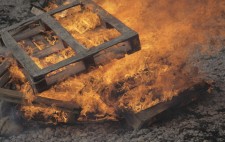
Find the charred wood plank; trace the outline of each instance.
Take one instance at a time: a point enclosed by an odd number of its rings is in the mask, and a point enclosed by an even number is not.
[[[128,42],[124,42],[120,43],[114,46],[110,47],[107,49],[100,52],[94,56],[94,60],[96,65],[104,65],[114,59],[119,59],[125,57],[125,53],[126,54],[131,50],[132,50]]]
[[[150,125],[156,121],[155,117],[169,109],[181,107],[187,105],[192,102],[196,100],[202,96],[203,95],[207,94],[207,90],[209,89],[210,85],[204,82],[196,84],[194,86],[181,92],[170,100],[166,102],[162,102],[152,107],[137,113],[129,112],[124,112],[124,118],[125,118],[128,125],[134,129],[140,129],[149,125]]]
[[[44,27],[40,25],[41,26],[38,26],[34,28],[31,29],[31,28],[28,29],[13,36],[16,41],[24,40],[25,39],[31,37],[40,33],[46,30],[45,29]]]
[[[50,76],[46,78],[46,81],[48,85],[52,85],[60,81],[62,81],[68,77],[69,76],[75,75],[82,72],[86,70],[86,68],[83,62],[79,62],[75,63],[75,65],[71,65],[67,67],[66,68],[66,69],[54,75]]]
[[[0,87],[2,87],[9,81],[11,77],[9,71],[7,71],[1,76],[0,77]]]
[[[10,61],[9,63],[7,60],[3,61],[2,65],[1,63],[0,65],[0,76],[2,76],[7,70],[10,66]]]

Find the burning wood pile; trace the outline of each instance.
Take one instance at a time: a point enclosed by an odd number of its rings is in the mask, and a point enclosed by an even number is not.
[[[25,118],[54,123],[68,123],[97,122],[107,120],[117,121],[125,118],[130,126],[134,128],[140,128],[150,123],[161,113],[171,108],[185,105],[191,102],[207,92],[209,86],[206,82],[198,81],[188,80],[187,72],[182,73],[187,80],[175,79],[179,85],[174,86],[172,90],[166,91],[155,85],[157,81],[155,71],[160,71],[161,67],[146,65],[140,70],[124,77],[118,75],[117,79],[110,80],[110,75],[118,74],[109,70],[105,70],[121,59],[125,57],[130,56],[141,49],[139,35],[131,29],[90,0],[77,1],[57,7],[45,9],[46,11],[27,20],[7,28],[1,31],[0,41],[1,45],[0,50],[0,95],[1,99],[12,103],[20,104],[20,110]],[[127,66],[117,66],[119,71]],[[109,72],[108,76],[103,76],[102,72]],[[134,59],[134,67],[138,59]],[[167,71],[167,65],[163,66]]]

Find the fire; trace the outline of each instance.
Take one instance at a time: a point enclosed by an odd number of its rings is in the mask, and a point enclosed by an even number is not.
[[[82,74],[78,76],[70,78],[63,82],[57,84],[50,89],[38,95],[56,99],[70,101],[78,104],[83,108],[79,119],[80,121],[106,119],[115,120],[119,117],[117,111],[128,109],[134,112],[138,112],[161,102],[166,101],[177,95],[179,91],[189,87],[203,77],[199,73],[199,69],[193,65],[196,59],[194,55],[199,55],[204,54],[209,51],[207,43],[209,34],[216,34],[212,32],[214,27],[210,27],[210,21],[214,25],[218,25],[214,18],[220,15],[221,10],[223,8],[221,3],[210,0],[203,3],[195,1],[187,1],[183,0],[174,2],[162,0],[158,1],[152,0],[126,0],[122,1],[118,0],[94,0],[100,5],[127,25],[135,30],[140,34],[142,50],[135,54],[129,55],[120,60],[115,60],[105,66],[101,66],[86,74]],[[119,35],[114,29],[101,29],[101,23],[97,14],[92,13],[86,9],[83,12],[80,8],[66,11],[54,16],[80,43],[89,48],[96,46]],[[29,118],[37,112],[37,108],[23,106],[22,110],[29,113]],[[219,21],[219,24],[224,23],[224,21]],[[76,14],[72,14],[74,10]],[[82,19],[83,15],[86,18]]]
[[[89,48],[97,46],[103,43],[115,38],[119,36],[120,34],[117,30],[113,29],[108,29],[106,28],[102,25],[100,17],[89,9],[87,8],[82,8],[81,6],[77,6],[73,8],[71,8],[60,13],[54,15],[55,18],[61,23],[64,28],[68,30],[77,41],[86,47]]]
[[[24,112],[24,116],[29,120],[33,118],[37,115],[38,116],[42,116],[44,117],[39,119],[41,120],[45,120],[46,123],[64,123],[68,122],[68,118],[67,116],[68,114],[66,112],[59,110],[55,108],[51,108],[40,106],[22,106],[24,107],[20,110],[23,112]],[[41,114],[43,115],[40,115]]]

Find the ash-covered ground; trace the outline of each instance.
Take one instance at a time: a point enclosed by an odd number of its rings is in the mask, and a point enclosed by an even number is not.
[[[222,48],[214,54],[201,56],[195,63],[205,75],[205,79],[209,81],[214,81],[214,89],[210,95],[197,102],[193,103],[188,106],[170,114],[167,118],[144,129],[134,131],[126,128],[121,123],[113,122],[98,124],[91,124],[68,126],[68,125],[49,127],[40,126],[35,124],[18,135],[9,137],[1,137],[0,141],[5,142],[27,142],[34,141],[32,142],[49,141],[59,142],[82,141],[119,141],[123,142],[128,141],[180,141],[213,141],[225,141],[225,84],[225,37],[220,36],[221,41],[223,48]],[[0,0],[0,28],[3,28],[27,18],[31,16],[29,12],[30,8],[30,4],[28,0]],[[220,31],[225,31],[225,25],[219,27]],[[215,43],[211,42],[212,50]],[[225,20],[225,16],[221,16],[222,20]]]

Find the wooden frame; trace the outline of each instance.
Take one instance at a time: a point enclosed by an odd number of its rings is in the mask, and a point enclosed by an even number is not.
[[[70,68],[70,71],[65,71],[65,73],[60,73],[67,77],[77,74],[86,70],[91,65],[96,65],[101,64],[100,52],[116,45],[121,45],[121,43],[125,43],[118,49],[125,54],[130,54],[137,51],[141,49],[140,44],[139,36],[136,32],[129,28],[120,21],[114,17],[92,1],[90,0],[85,0],[81,1],[77,0],[72,3],[58,8],[53,10],[31,18],[20,23],[16,24],[1,31],[0,34],[3,42],[7,48],[11,50],[13,55],[23,68],[26,75],[31,83],[33,87],[35,92],[41,92],[47,89],[52,85],[60,81],[60,78],[55,76],[47,79],[47,75],[51,73],[64,67],[68,66],[73,63],[78,63],[78,65]],[[41,70],[24,50],[20,48],[15,40],[22,39],[17,37],[13,36],[17,34],[27,26],[37,21],[41,21],[41,22],[49,27],[58,37],[75,51],[76,55],[60,62],[50,66]],[[83,46],[75,39],[72,36],[65,28],[61,26],[59,22],[51,16],[66,9],[80,5],[85,7],[92,5],[93,11],[97,13],[105,24],[106,26],[114,28],[122,34],[120,36],[110,41],[104,43],[96,47],[89,49]],[[29,36],[39,33],[40,30],[34,29]],[[26,34],[20,34],[26,37]],[[117,57],[121,58],[122,56]]]

